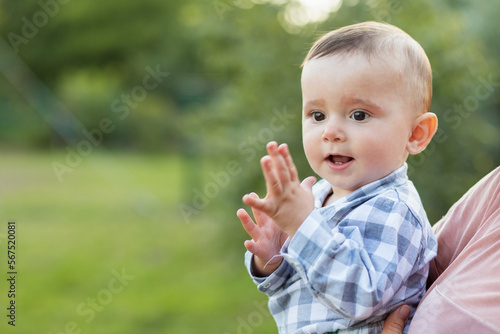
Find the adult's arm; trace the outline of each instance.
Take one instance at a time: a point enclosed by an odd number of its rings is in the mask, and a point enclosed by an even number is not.
[[[438,240],[438,256],[431,262],[429,281],[430,287],[417,309],[408,333],[500,333],[500,282],[498,278],[500,274],[500,206],[500,166],[486,176],[467,192],[434,227]],[[403,321],[399,307],[388,317],[382,334],[400,334]]]

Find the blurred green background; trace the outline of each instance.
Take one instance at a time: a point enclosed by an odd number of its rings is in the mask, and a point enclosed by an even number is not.
[[[243,263],[245,233],[235,215],[244,193],[265,191],[259,161],[269,140],[288,142],[302,178],[312,173],[303,154],[301,142],[300,63],[315,39],[325,32],[349,24],[369,20],[385,21],[401,27],[416,39],[428,53],[434,71],[434,95],[432,110],[440,117],[439,132],[427,150],[409,160],[411,178],[417,186],[431,221],[435,223],[466,190],[500,163],[500,82],[499,1],[472,2],[445,0],[400,1],[396,0],[293,1],[279,0],[203,0],[83,1],[59,0],[23,1],[1,0],[0,5],[0,183],[0,270],[7,278],[7,221],[17,221],[17,315],[15,328],[7,324],[8,288],[6,278],[0,282],[1,333],[275,333],[275,325],[266,308],[266,297],[258,292],[246,273]]]

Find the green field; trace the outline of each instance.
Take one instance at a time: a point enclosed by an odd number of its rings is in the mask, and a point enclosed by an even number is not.
[[[210,213],[210,206],[186,224],[177,208],[183,190],[181,172],[185,166],[178,157],[153,155],[92,153],[59,181],[53,169],[53,161],[65,163],[65,152],[47,154],[3,152],[0,167],[0,224],[1,270],[7,277],[7,222],[14,220],[16,224],[16,327],[8,325],[8,282],[3,278],[0,287],[2,314],[0,328],[1,333],[209,333],[274,333],[275,325],[266,307],[266,297],[257,291],[247,275],[243,265],[243,247],[234,247],[235,242],[227,242],[230,220],[216,221]],[[243,240],[244,233],[237,236]]]

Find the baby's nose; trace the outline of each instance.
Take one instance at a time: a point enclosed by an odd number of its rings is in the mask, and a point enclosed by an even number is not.
[[[342,127],[338,123],[334,122],[330,122],[330,123],[325,125],[325,128],[322,137],[323,141],[328,142],[333,142],[337,141],[344,142],[346,138],[345,133]]]

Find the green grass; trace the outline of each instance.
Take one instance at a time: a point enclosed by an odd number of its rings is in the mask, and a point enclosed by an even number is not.
[[[2,272],[7,273],[7,220],[17,221],[17,316],[15,329],[7,325],[7,282],[1,279],[0,289],[2,316],[0,326],[1,333],[195,333],[276,333],[272,317],[256,305],[264,303],[266,299],[250,281],[243,266],[243,247],[236,248],[225,240],[234,227],[213,219],[209,212],[195,216],[189,224],[184,222],[177,209],[181,194],[186,193],[182,186],[184,163],[178,157],[131,154],[113,154],[93,153],[59,182],[52,168],[53,161],[64,162],[65,153],[23,153],[3,152],[0,167],[0,257]],[[131,276],[125,286],[115,280],[113,271]],[[244,238],[244,230],[238,237]]]

